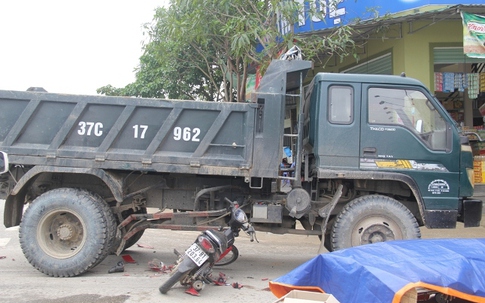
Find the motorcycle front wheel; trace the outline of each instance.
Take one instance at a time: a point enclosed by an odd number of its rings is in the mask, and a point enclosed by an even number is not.
[[[233,263],[238,258],[239,254],[238,250],[235,245],[231,245],[223,254],[220,258],[220,259],[215,262],[214,266],[224,266]]]
[[[163,294],[165,294],[179,281],[191,270],[189,268],[189,270],[182,272],[177,270],[177,271],[172,274],[166,282],[159,287],[159,291]]]

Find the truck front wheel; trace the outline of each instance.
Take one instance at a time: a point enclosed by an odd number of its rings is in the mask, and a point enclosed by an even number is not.
[[[331,242],[332,250],[337,250],[360,245],[402,239],[411,239],[420,238],[420,232],[418,224],[415,218],[408,208],[394,199],[385,196],[377,195],[368,195],[356,199],[347,204],[339,214],[335,220],[331,233]]]
[[[100,262],[106,257],[112,244],[112,236],[116,226],[116,222],[106,203],[98,196],[84,190],[67,188],[52,190],[36,198],[26,211],[20,225],[20,242],[22,250],[28,261],[38,270],[50,276],[59,277],[68,277],[80,275]]]

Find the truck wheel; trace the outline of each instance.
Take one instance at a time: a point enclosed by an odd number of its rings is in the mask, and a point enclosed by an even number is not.
[[[144,229],[136,233],[130,238],[125,242],[124,249],[125,250],[134,245],[143,235],[145,231]],[[123,212],[123,218],[127,218],[129,215],[134,214],[147,214],[147,210],[144,206],[138,210],[139,211],[134,212],[131,210],[127,212],[128,213]],[[128,225],[126,229],[129,230],[129,229],[134,222],[133,222]]]
[[[117,228],[118,225],[114,215],[109,206],[99,195],[92,193],[86,192],[87,195],[92,195],[95,200],[102,206],[104,218],[106,219],[107,225],[107,242],[104,248],[102,253],[104,256],[100,258],[91,268],[93,268],[103,261],[113,250],[116,244],[119,240],[116,237],[118,229]]]
[[[22,219],[19,238],[22,250],[28,261],[38,270],[50,276],[59,277],[70,277],[82,274],[103,260],[109,252],[113,240],[109,238],[116,232],[116,222],[106,203],[98,196],[81,189],[60,188],[52,190],[36,198],[26,211]]]
[[[125,250],[129,248],[138,242],[138,241],[143,235],[145,230],[141,230],[135,234],[129,239],[125,242],[125,245],[123,250]]]
[[[136,233],[130,238],[126,241],[121,251],[123,251],[134,245],[143,235],[145,231],[144,229]],[[123,212],[121,213],[123,220],[127,218],[129,215],[134,214],[146,214],[148,210],[144,207],[141,208],[135,212],[131,209]],[[117,252],[122,240],[123,239],[119,238],[114,241],[114,242],[112,246],[111,253],[115,253]],[[129,223],[125,228],[126,231],[130,230],[130,227],[134,225],[137,222],[136,221]],[[117,221],[117,224],[120,224],[122,222]]]
[[[420,238],[420,232],[417,221],[408,208],[394,199],[385,196],[377,195],[368,195],[356,199],[347,204],[339,214],[334,223],[331,234],[331,240],[332,250],[337,250],[365,244],[402,239],[411,239]]]

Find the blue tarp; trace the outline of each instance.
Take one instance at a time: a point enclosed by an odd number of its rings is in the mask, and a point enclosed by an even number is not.
[[[447,294],[474,302],[485,302],[485,239],[423,239],[399,241],[392,241],[360,246],[319,255],[288,273],[270,282],[270,289],[277,297],[281,297],[293,289],[298,289],[320,291],[333,294],[341,303],[381,303],[400,302],[402,297],[408,290],[419,287]]]

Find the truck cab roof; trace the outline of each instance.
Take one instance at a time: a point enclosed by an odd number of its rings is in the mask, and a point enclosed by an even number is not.
[[[319,72],[315,77],[315,81],[341,82],[355,82],[368,83],[391,84],[409,85],[418,86],[422,86],[421,82],[415,79],[406,77],[391,75],[362,74],[333,73],[329,73]]]

